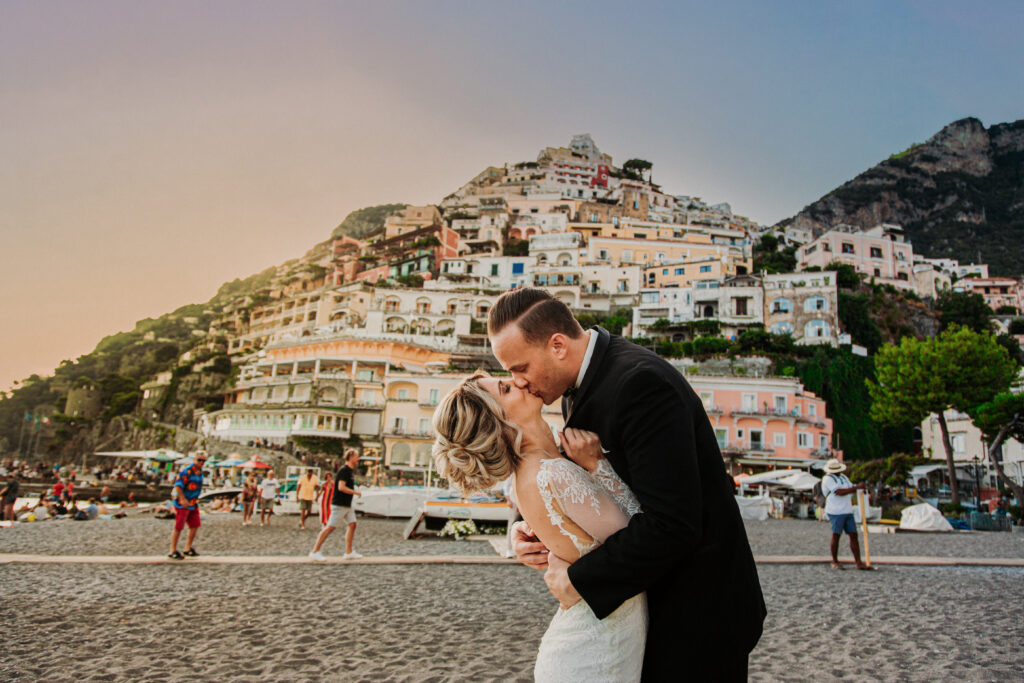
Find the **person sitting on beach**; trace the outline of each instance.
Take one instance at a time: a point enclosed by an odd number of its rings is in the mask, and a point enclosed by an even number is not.
[[[0,518],[3,521],[13,521],[16,519],[15,512],[15,506],[20,488],[20,483],[13,474],[9,474],[7,483],[0,492],[0,508],[2,508],[2,514]]]
[[[830,547],[832,560],[830,566],[834,569],[844,569],[837,556],[841,533],[845,531],[849,538],[850,548],[858,570],[867,570],[872,568],[861,561],[859,544],[851,499],[853,492],[866,488],[866,484],[853,485],[849,478],[842,473],[848,468],[837,459],[830,459],[824,468],[825,474],[821,483],[821,490],[826,499],[824,512],[829,516],[832,532]]]

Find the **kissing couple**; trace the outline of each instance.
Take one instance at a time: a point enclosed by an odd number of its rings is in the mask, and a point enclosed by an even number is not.
[[[525,288],[503,293],[489,312],[488,331],[494,355],[512,378],[473,374],[445,397],[433,416],[436,441],[432,452],[439,472],[465,492],[486,489],[512,475],[515,498],[524,519],[514,528],[512,545],[521,563],[545,572],[546,585],[561,605],[540,643],[534,674],[537,681],[746,681],[748,656],[760,637],[766,610],[751,550],[712,426],[697,395],[677,370],[653,353],[597,327],[584,331],[566,305],[539,289]],[[567,458],[563,457],[540,410],[560,397],[565,430],[558,436]]]

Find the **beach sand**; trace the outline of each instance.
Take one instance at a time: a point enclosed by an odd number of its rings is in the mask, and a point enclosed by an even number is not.
[[[0,564],[0,624],[6,633],[0,656],[0,679],[20,681],[66,676],[86,681],[305,680],[381,681],[530,680],[536,647],[556,607],[538,573],[520,566],[436,565],[387,566],[329,565],[190,565],[187,561],[171,566]],[[750,662],[751,680],[1019,681],[1024,667],[1019,615],[1024,568],[885,566],[874,572],[834,571],[823,565],[760,565],[759,570],[769,612],[764,634]],[[170,521],[134,518],[102,522],[44,522],[0,530],[0,553],[147,555],[165,553]],[[297,517],[277,517],[270,528],[241,527],[239,515],[209,515],[195,544],[203,554],[262,555],[306,554],[316,533],[297,529]],[[873,554],[1024,558],[1024,534],[978,533],[950,535],[871,535]],[[493,555],[488,543],[431,539],[402,541],[403,522],[360,519],[356,549],[377,555]],[[755,554],[824,554],[829,539],[826,524],[771,519],[747,524]],[[325,548],[328,555],[340,555],[343,538],[336,532]]]

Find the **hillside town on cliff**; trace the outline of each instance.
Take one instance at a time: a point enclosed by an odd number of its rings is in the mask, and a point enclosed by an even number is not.
[[[869,351],[840,329],[838,264],[845,264],[864,280],[921,299],[935,299],[943,291],[977,292],[994,312],[1003,332],[1024,307],[1024,289],[1017,278],[989,276],[987,265],[917,255],[898,225],[881,224],[866,230],[840,225],[824,232],[794,223],[774,230],[732,213],[728,204],[707,205],[698,198],[668,194],[651,180],[651,163],[634,159],[617,168],[588,135],[577,135],[568,147],[546,147],[534,161],[487,168],[437,205],[409,206],[386,218],[383,228],[364,236],[339,235],[278,268],[268,286],[237,298],[218,312],[208,329],[193,332],[207,340],[205,351],[229,355],[237,377],[211,404],[194,410],[188,425],[209,440],[268,445],[284,450],[319,438],[358,445],[364,458],[390,473],[421,472],[430,467],[431,415],[440,398],[468,372],[479,367],[499,369],[488,351],[485,323],[490,306],[503,291],[524,286],[544,288],[582,317],[617,323],[615,331],[649,345],[696,343],[713,352],[715,341],[734,342],[751,330],[788,338],[793,345],[848,346],[858,355]],[[765,358],[751,357],[697,362],[682,354],[674,362],[703,400],[732,475],[780,468],[806,469],[843,454],[844,443],[821,397],[806,389],[798,377],[773,374]],[[791,249],[795,262],[791,272],[756,272],[753,251],[761,240]],[[143,385],[139,414],[157,420],[176,377],[165,371]],[[983,439],[966,416],[948,411],[956,457],[968,463]],[[100,409],[95,388],[85,385],[69,391],[67,416],[94,417]],[[937,460],[943,457],[934,414],[914,430],[919,449]],[[1024,449],[1009,439],[1003,456],[1010,474],[1021,480]],[[179,360],[204,369],[193,350]],[[554,426],[561,422],[557,405],[547,415]]]

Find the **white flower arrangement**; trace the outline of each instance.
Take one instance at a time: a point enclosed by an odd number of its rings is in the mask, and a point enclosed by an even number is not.
[[[442,537],[454,536],[457,540],[465,536],[476,535],[478,531],[474,521],[470,519],[448,519],[445,525],[439,534]]]

